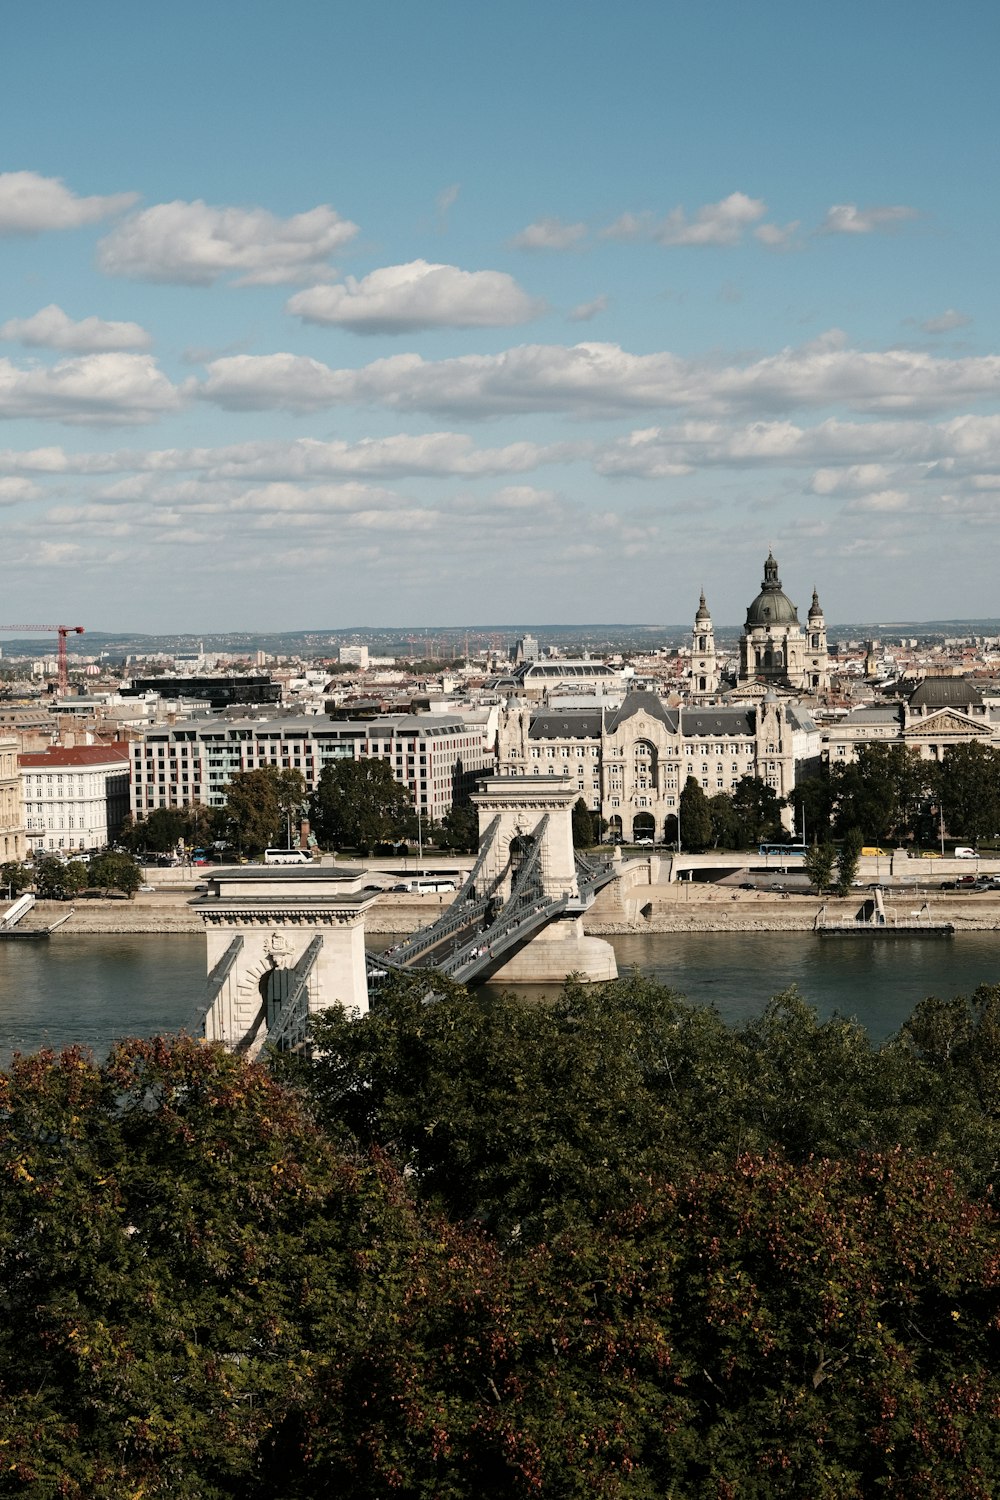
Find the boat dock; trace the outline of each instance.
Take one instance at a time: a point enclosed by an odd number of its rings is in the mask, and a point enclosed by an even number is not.
[[[881,890],[875,890],[872,898],[864,900],[854,917],[833,916],[829,914],[825,905],[817,912],[813,930],[821,936],[848,936],[881,937],[920,935],[950,937],[955,933],[954,924],[934,916],[927,901],[921,907],[903,914],[886,912]]]

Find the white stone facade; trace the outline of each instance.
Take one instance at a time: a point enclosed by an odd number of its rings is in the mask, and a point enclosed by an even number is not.
[[[18,765],[18,741],[12,738],[2,738],[0,742],[0,863],[20,861],[25,857],[26,849],[21,781]]]
[[[499,753],[501,774],[534,777],[568,777],[573,790],[623,838],[649,836],[662,841],[667,821],[677,816],[679,797],[688,776],[693,776],[708,797],[732,790],[744,775],[759,777],[781,798],[787,797],[795,783],[797,765],[815,749],[815,726],[799,707],[770,697],[756,705],[667,708],[654,693],[634,692],[616,709],[546,709],[513,702],[500,722]]]
[[[117,837],[129,809],[129,748],[126,743],[106,746],[54,747],[40,753],[25,753],[19,756],[27,845],[35,852],[84,851],[104,848]]]

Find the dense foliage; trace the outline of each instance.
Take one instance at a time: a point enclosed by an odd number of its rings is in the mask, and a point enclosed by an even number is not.
[[[226,824],[229,837],[238,848],[248,854],[258,854],[270,846],[284,846],[290,831],[297,832],[306,797],[305,781],[300,771],[267,765],[233,775],[226,788]]]
[[[192,1040],[124,1043],[101,1068],[77,1052],[18,1060],[0,1082],[0,1445],[4,1494],[96,1500],[308,1500],[328,1494],[351,1500],[519,1500],[660,1500],[991,1496],[1000,1467],[1000,1227],[993,1198],[1000,1147],[1000,988],[981,988],[969,999],[923,1001],[898,1037],[880,1049],[843,1018],[822,1023],[794,993],[776,998],[759,1020],[739,1029],[636,976],[599,987],[572,985],[549,1007],[470,996],[453,984],[407,978],[391,982],[371,1016],[354,1022],[334,1009],[315,1023],[316,1060],[263,1067]]]
[[[370,853],[377,845],[409,830],[410,794],[395,778],[390,762],[382,758],[345,759],[325,765],[310,803],[312,824],[321,843],[329,847],[355,849],[364,854]]]

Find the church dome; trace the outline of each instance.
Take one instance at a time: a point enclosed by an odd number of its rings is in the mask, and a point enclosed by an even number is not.
[[[810,620],[817,618],[822,617],[823,611],[819,601],[818,594],[814,587],[812,598],[812,602],[808,614]]]
[[[746,623],[747,629],[755,626],[799,624],[796,607],[783,592],[778,573],[778,565],[770,552],[765,563],[762,590],[748,608]]]
[[[699,607],[695,616],[695,620],[699,623],[711,621],[711,616],[707,606],[704,592],[701,591]]]

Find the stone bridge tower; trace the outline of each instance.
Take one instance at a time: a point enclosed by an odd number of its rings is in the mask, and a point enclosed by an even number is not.
[[[546,778],[531,776],[501,776],[482,781],[472,799],[479,811],[481,847],[494,820],[499,819],[482,870],[484,884],[499,882],[504,898],[509,895],[512,875],[517,869],[519,840],[532,838],[545,818],[540,855],[540,884],[546,898],[556,900],[567,894],[578,903],[580,897],[572,835],[572,809],[581,793],[564,778]]]

